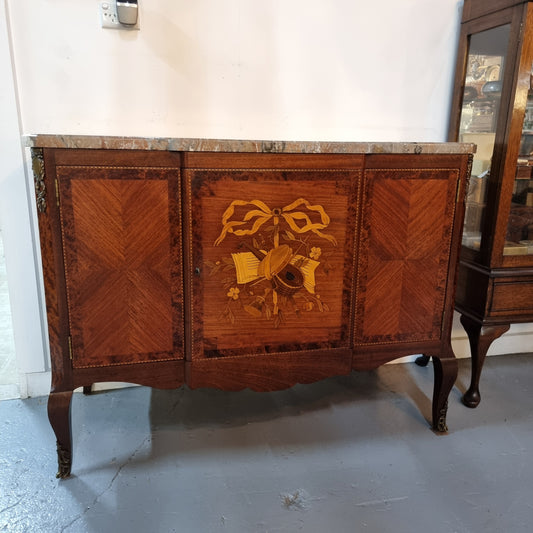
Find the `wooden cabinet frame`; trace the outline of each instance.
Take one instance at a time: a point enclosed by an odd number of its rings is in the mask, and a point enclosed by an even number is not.
[[[449,150],[438,154],[438,145],[424,149],[410,145],[411,153],[343,154],[192,152],[160,150],[33,148],[33,155],[53,376],[48,405],[49,418],[58,440],[59,478],[70,475],[72,457],[70,406],[73,389],[102,381],[123,381],[161,388],[210,386],[232,391],[246,387],[267,392],[346,373],[354,369],[372,369],[404,355],[423,353],[434,358],[435,378],[431,426],[438,432],[446,431],[447,398],[457,375],[457,364],[450,342],[457,260],[471,150],[461,145],[445,145]]]

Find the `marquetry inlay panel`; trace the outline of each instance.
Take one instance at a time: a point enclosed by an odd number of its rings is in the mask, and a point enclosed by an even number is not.
[[[357,170],[198,170],[185,171],[184,178],[188,189],[194,221],[192,225],[192,262],[194,327],[192,359],[248,355],[264,355],[350,347],[350,301],[354,276],[353,259],[357,220],[356,207],[361,172]]]
[[[355,343],[382,343],[440,339],[445,298],[458,175],[456,171],[444,170],[383,170],[366,170],[365,175],[366,183],[364,221],[360,252]]]
[[[56,169],[59,185],[62,232],[65,245],[65,263],[73,365],[78,367],[120,364],[126,355],[129,363],[179,358],[183,356],[182,298],[180,237],[179,171],[175,169],[153,168],[81,167],[63,166]]]

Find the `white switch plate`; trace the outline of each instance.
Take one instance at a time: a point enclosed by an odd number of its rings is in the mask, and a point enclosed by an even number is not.
[[[139,22],[139,18],[137,18],[137,23],[134,25],[124,25],[119,23],[116,8],[116,2],[114,0],[106,2],[100,2],[99,5],[100,22],[102,28],[112,29],[133,30],[140,30]]]

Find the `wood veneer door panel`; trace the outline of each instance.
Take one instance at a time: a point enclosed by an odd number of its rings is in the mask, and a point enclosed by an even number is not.
[[[435,341],[441,338],[442,332],[457,188],[459,173],[457,169],[429,169],[425,168],[397,169],[370,169],[365,170],[365,195],[360,253],[356,313],[355,344],[375,344],[401,342]]]
[[[191,263],[193,328],[191,338],[192,361],[240,356],[267,357],[274,354],[291,354],[345,347],[348,358],[350,349],[353,281],[353,259],[357,220],[356,206],[361,172],[359,168],[337,170],[297,169],[252,169],[204,169],[184,170],[184,177],[192,216],[189,222]]]
[[[58,165],[56,171],[60,196],[60,204],[73,364],[77,368],[178,359],[184,358],[180,191],[179,168],[152,167],[106,166],[104,154],[104,165]]]

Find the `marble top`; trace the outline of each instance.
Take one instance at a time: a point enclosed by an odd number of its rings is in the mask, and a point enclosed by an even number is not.
[[[291,141],[269,140],[243,140],[188,138],[128,137],[113,136],[37,134],[23,136],[26,147],[52,148],[117,149],[151,150],[197,152],[239,152],[262,153],[332,153],[345,154],[398,153],[420,153],[443,154],[474,153],[476,148],[474,144],[464,143],[368,142]]]

